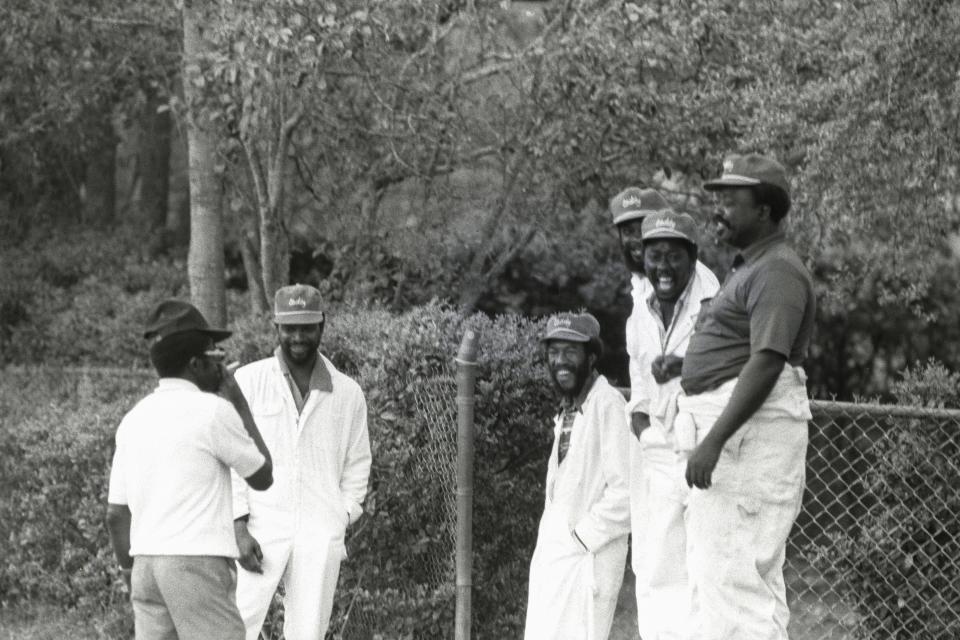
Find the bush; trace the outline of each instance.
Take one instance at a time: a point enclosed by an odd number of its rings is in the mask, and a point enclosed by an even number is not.
[[[876,638],[945,640],[960,637],[960,586],[960,568],[955,560],[960,556],[960,523],[955,515],[960,511],[960,424],[954,419],[929,416],[886,419],[878,430],[868,457],[872,462],[864,476],[859,500],[865,509],[854,530],[836,532],[820,555],[826,564],[840,569],[839,589],[859,613],[857,637]],[[941,365],[932,362],[907,372],[893,390],[900,404],[936,408],[960,406],[960,374],[950,373]]]
[[[348,548],[352,559],[343,566],[334,628],[342,626],[346,637],[362,637],[373,628],[395,638],[435,638],[452,636],[454,604],[452,510],[455,472],[454,401],[450,365],[467,322],[482,332],[476,403],[477,435],[474,525],[474,613],[477,638],[515,637],[521,632],[526,598],[527,572],[543,502],[543,484],[555,401],[548,388],[537,339],[542,324],[516,316],[465,318],[441,305],[427,305],[397,316],[379,309],[353,308],[331,309],[323,350],[366,391],[374,462],[365,516],[349,531]],[[3,533],[11,551],[0,573],[0,590],[8,602],[30,600],[90,608],[114,607],[120,600],[103,520],[107,472],[115,427],[123,413],[149,388],[149,378],[107,378],[78,385],[66,378],[40,382],[36,371],[33,379],[4,376],[0,407],[3,411],[3,457],[11,462],[0,472],[0,479],[9,490],[0,501],[0,523],[18,523]],[[235,324],[236,334],[227,345],[247,361],[270,354],[276,341],[266,318],[248,318]],[[21,390],[51,388],[65,389],[57,398],[46,400]],[[439,420],[440,431],[429,429],[431,416]],[[434,410],[426,413],[424,397]]]

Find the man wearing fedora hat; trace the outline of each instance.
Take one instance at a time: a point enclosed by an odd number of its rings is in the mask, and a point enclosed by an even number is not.
[[[241,392],[221,361],[224,353],[214,346],[231,332],[211,328],[196,307],[178,300],[165,300],[152,311],[143,336],[151,342],[150,357],[160,377],[157,388],[127,413],[118,427],[109,483],[107,525],[114,551],[131,593],[137,640],[161,639],[238,640],[244,636],[243,624],[235,601],[237,545],[233,534],[230,468],[252,488],[261,492],[272,485],[272,461]]]
[[[247,640],[257,639],[279,582],[284,584],[284,636],[292,640],[323,640],[329,623],[341,561],[346,558],[345,529],[361,515],[371,463],[365,398],[357,383],[335,368],[333,363],[318,351],[326,320],[320,293],[315,287],[298,284],[280,288],[275,294],[274,317],[279,345],[271,357],[240,367],[235,376],[273,453],[277,481],[270,490],[259,494],[248,493],[242,486],[235,486],[234,505],[235,528],[242,570],[238,578],[237,601],[246,626]]]
[[[703,310],[683,361],[677,421],[694,423],[698,441],[686,468],[686,482],[693,488],[687,512],[688,568],[695,598],[694,637],[700,640],[786,640],[789,615],[783,573],[786,539],[801,506],[810,411],[802,365],[814,330],[815,300],[811,276],[796,253],[788,246],[781,225],[791,203],[784,167],[770,157],[753,154],[729,156],[724,163],[722,177],[705,183],[705,189],[718,192],[721,208],[715,219],[718,237],[738,250],[721,290]]]
[[[632,312],[631,389],[630,418],[639,431],[631,442],[630,478],[632,552],[631,556],[636,582],[638,629],[643,640],[679,640],[686,637],[691,612],[686,563],[685,509],[688,492],[683,476],[686,466],[686,458],[693,446],[692,433],[678,433],[672,419],[671,407],[680,388],[680,368],[701,307],[701,301],[715,296],[718,284],[711,272],[707,278],[696,268],[698,245],[696,225],[691,216],[661,209],[648,215],[642,221],[643,271],[652,291]]]
[[[563,313],[549,318],[543,338],[549,374],[562,399],[554,427],[555,437],[547,468],[545,508],[539,526],[536,548],[531,562],[525,640],[560,640],[568,638],[605,640],[609,634],[623,576],[629,529],[628,459],[627,455],[628,433],[623,398],[594,367],[603,350],[597,319],[586,313]]]

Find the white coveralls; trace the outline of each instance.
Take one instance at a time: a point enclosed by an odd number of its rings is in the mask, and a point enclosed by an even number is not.
[[[359,386],[321,355],[313,375],[324,383],[311,390],[300,413],[279,361],[279,350],[274,356],[240,368],[234,375],[250,406],[256,422],[273,459],[274,486],[264,492],[248,492],[245,483],[234,478],[234,518],[249,513],[248,530],[261,546],[263,575],[239,569],[236,599],[247,630],[247,640],[256,640],[279,582],[284,582],[284,636],[290,640],[323,640],[329,623],[341,561],[346,558],[344,538],[347,525],[361,516],[371,463],[365,398]]]
[[[556,419],[554,443],[548,463],[545,508],[540,522],[536,548],[531,562],[525,640],[605,640],[609,634],[623,577],[629,528],[629,497],[627,484],[629,431],[625,421],[625,398],[602,377],[598,376],[575,417],[568,452],[558,467],[558,444],[562,419]],[[571,534],[575,530],[583,545]]]
[[[701,307],[701,300],[714,297],[719,287],[717,277],[704,265],[698,261],[693,275],[677,303],[671,327],[664,327],[660,313],[651,307],[653,289],[648,279],[637,274],[632,277],[634,305],[626,327],[627,351],[630,359],[631,395],[627,408],[628,413],[641,412],[650,415],[650,426],[642,431],[640,440],[630,437],[630,495],[632,542],[632,568],[636,577],[636,590],[638,629],[643,640],[671,640],[683,638],[689,622],[691,598],[686,567],[686,537],[684,519],[688,490],[684,477],[688,451],[679,454],[672,427],[672,420],[665,420],[668,404],[680,390],[680,376],[660,385],[654,379],[651,368],[654,360],[661,355],[684,356]]]
[[[786,540],[801,505],[805,476],[805,461],[810,413],[803,369],[787,364],[763,406],[726,442],[707,490],[692,490],[687,513],[688,567],[694,592],[694,627],[691,637],[697,640],[786,640],[789,616],[783,574]],[[736,377],[712,391],[678,398],[679,420],[689,413],[696,425],[698,443],[702,440],[726,406],[737,381]]]

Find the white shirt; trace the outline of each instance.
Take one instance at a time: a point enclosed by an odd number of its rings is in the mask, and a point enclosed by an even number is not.
[[[670,327],[664,327],[662,319],[653,313],[649,298],[654,295],[653,286],[645,276],[634,274],[631,279],[632,283],[633,310],[626,323],[626,347],[629,358],[631,392],[628,412],[643,412],[649,414],[657,409],[659,403],[681,387],[679,376],[661,385],[654,379],[651,368],[654,360],[661,355],[684,356],[701,307],[701,300],[714,297],[719,287],[718,279],[709,268],[697,260],[694,273],[676,307]]]
[[[251,525],[256,520],[279,538],[292,536],[298,531],[313,531],[319,536],[342,536],[348,524],[362,514],[361,504],[366,494],[371,461],[365,397],[356,382],[336,369],[322,354],[316,366],[323,366],[329,376],[329,389],[311,389],[299,410],[277,355],[240,367],[235,377],[246,398],[273,460],[274,485],[265,492],[250,492],[243,486],[234,486],[234,516],[238,517],[249,513]]]
[[[108,503],[129,506],[132,515],[130,555],[204,555],[238,557],[232,521],[230,467],[242,477],[248,477],[262,467],[265,459],[243,427],[242,420],[232,405],[215,394],[204,392],[191,382],[177,378],[161,378],[155,391],[140,401],[122,420],[116,433],[116,448],[110,475]]]

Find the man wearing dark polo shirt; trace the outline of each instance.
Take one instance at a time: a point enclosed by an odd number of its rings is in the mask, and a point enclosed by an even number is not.
[[[782,571],[787,537],[800,507],[804,484],[809,408],[802,365],[811,337],[816,307],[811,277],[796,253],[787,244],[780,224],[790,208],[789,188],[782,165],[761,155],[731,156],[725,161],[721,178],[706,183],[703,188],[717,192],[722,206],[716,220],[718,237],[739,250],[723,285],[711,302],[704,304],[683,361],[677,420],[696,425],[697,444],[687,463],[686,480],[693,490],[688,508],[688,569],[694,594],[695,640],[786,640],[789,614]]]

